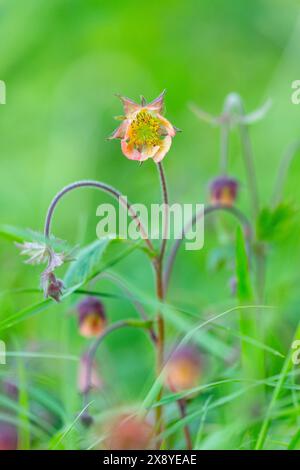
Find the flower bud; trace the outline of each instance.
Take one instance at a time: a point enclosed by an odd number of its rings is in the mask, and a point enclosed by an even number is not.
[[[165,370],[165,382],[172,392],[179,392],[191,389],[198,385],[202,370],[202,362],[199,351],[194,347],[187,345],[175,349],[166,363]]]
[[[86,354],[81,357],[79,366],[78,377],[78,388],[79,392],[83,394],[88,393],[92,389],[100,389],[103,384],[99,374],[96,367],[96,363],[91,361],[91,360],[87,354]]]
[[[17,450],[18,444],[18,436],[16,427],[12,424],[2,421],[0,421],[0,451],[3,450]]]
[[[106,427],[107,435],[105,441],[105,447],[109,450],[143,450],[150,449],[154,434],[154,429],[152,425],[144,419],[138,416],[134,416],[129,414],[122,414],[115,419]]]
[[[56,278],[55,274],[54,273],[47,270],[45,271],[44,271],[41,277],[42,281],[42,285],[44,293],[45,298],[51,297],[52,298],[57,302],[59,302],[62,294],[63,286],[64,288],[63,283],[60,279]]]
[[[101,301],[94,297],[87,297],[82,301],[78,304],[77,308],[79,324],[79,328],[81,335],[88,338],[95,337],[99,336],[103,331],[106,325],[106,317],[104,307]]]
[[[237,197],[238,189],[238,183],[235,179],[225,176],[220,176],[213,180],[210,185],[210,193],[211,203],[217,205],[222,205],[228,207],[232,206],[235,202]]]

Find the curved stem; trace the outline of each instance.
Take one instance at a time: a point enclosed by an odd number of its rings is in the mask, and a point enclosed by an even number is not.
[[[114,323],[108,326],[101,335],[97,338],[88,351],[86,357],[87,361],[86,380],[86,390],[83,394],[83,401],[85,406],[88,401],[88,397],[90,392],[91,386],[91,378],[93,362],[98,349],[101,344],[105,338],[113,332],[122,328],[127,327],[140,327],[144,328],[142,324],[138,325],[135,324],[135,319],[131,320],[121,320]]]
[[[247,234],[247,238],[250,238],[252,235],[252,231],[250,223],[244,214],[240,210],[235,207],[230,207],[219,205],[213,205],[204,207],[204,212],[201,210],[193,216],[191,220],[186,224],[182,231],[181,238],[177,239],[174,243],[167,261],[167,265],[164,277],[165,290],[167,290],[169,283],[176,256],[181,244],[185,237],[185,236],[194,225],[202,216],[204,217],[209,214],[218,211],[222,211],[227,212],[233,215],[244,227]]]
[[[129,202],[123,196],[120,192],[113,187],[104,183],[98,181],[90,180],[82,180],[70,184],[66,186],[59,192],[56,195],[53,199],[48,209],[45,222],[44,233],[48,239],[50,235],[51,224],[53,216],[54,211],[58,203],[63,196],[67,193],[73,190],[83,187],[92,187],[98,189],[111,195],[128,210],[128,212],[139,228],[142,236],[151,251],[155,250],[151,242],[148,238],[148,235],[139,218]]]

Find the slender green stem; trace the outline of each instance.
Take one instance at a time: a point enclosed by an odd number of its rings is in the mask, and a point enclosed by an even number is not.
[[[246,174],[248,179],[248,184],[252,202],[252,210],[255,220],[259,212],[259,199],[258,192],[257,183],[254,165],[252,149],[248,131],[248,127],[244,124],[240,124],[239,127],[240,131],[240,135],[243,149],[244,162],[246,170]]]

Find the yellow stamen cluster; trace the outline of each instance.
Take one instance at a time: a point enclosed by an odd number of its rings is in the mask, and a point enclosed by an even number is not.
[[[131,124],[130,129],[130,141],[133,145],[137,147],[146,145],[149,146],[153,146],[160,145],[161,141],[161,124],[159,120],[151,114],[145,110],[141,110]]]

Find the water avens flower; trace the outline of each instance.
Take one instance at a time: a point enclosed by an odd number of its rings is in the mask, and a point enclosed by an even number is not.
[[[167,386],[174,392],[178,392],[190,389],[198,385],[202,372],[202,362],[199,351],[193,346],[186,345],[178,348],[172,353],[165,366],[165,381]]]
[[[175,135],[177,130],[163,115],[164,101],[164,97],[165,93],[163,92],[154,100],[149,103],[142,96],[141,104],[136,103],[130,99],[120,96],[124,109],[124,116],[117,118],[123,120],[118,128],[113,132],[109,139],[120,139],[122,152],[128,159],[140,161],[141,162],[151,158],[157,163],[161,161],[169,150],[172,143],[172,139]]]
[[[154,432],[153,426],[143,418],[124,413],[114,419],[105,426],[108,431],[105,441],[105,448],[109,450],[144,450],[153,448],[152,443]]]
[[[212,204],[220,205],[230,207],[234,204],[237,198],[238,192],[238,182],[233,178],[226,176],[221,176],[214,179],[210,184],[210,198]]]
[[[79,330],[82,336],[89,338],[99,336],[103,331],[107,323],[104,305],[97,297],[88,296],[77,305],[78,318],[79,326]]]

